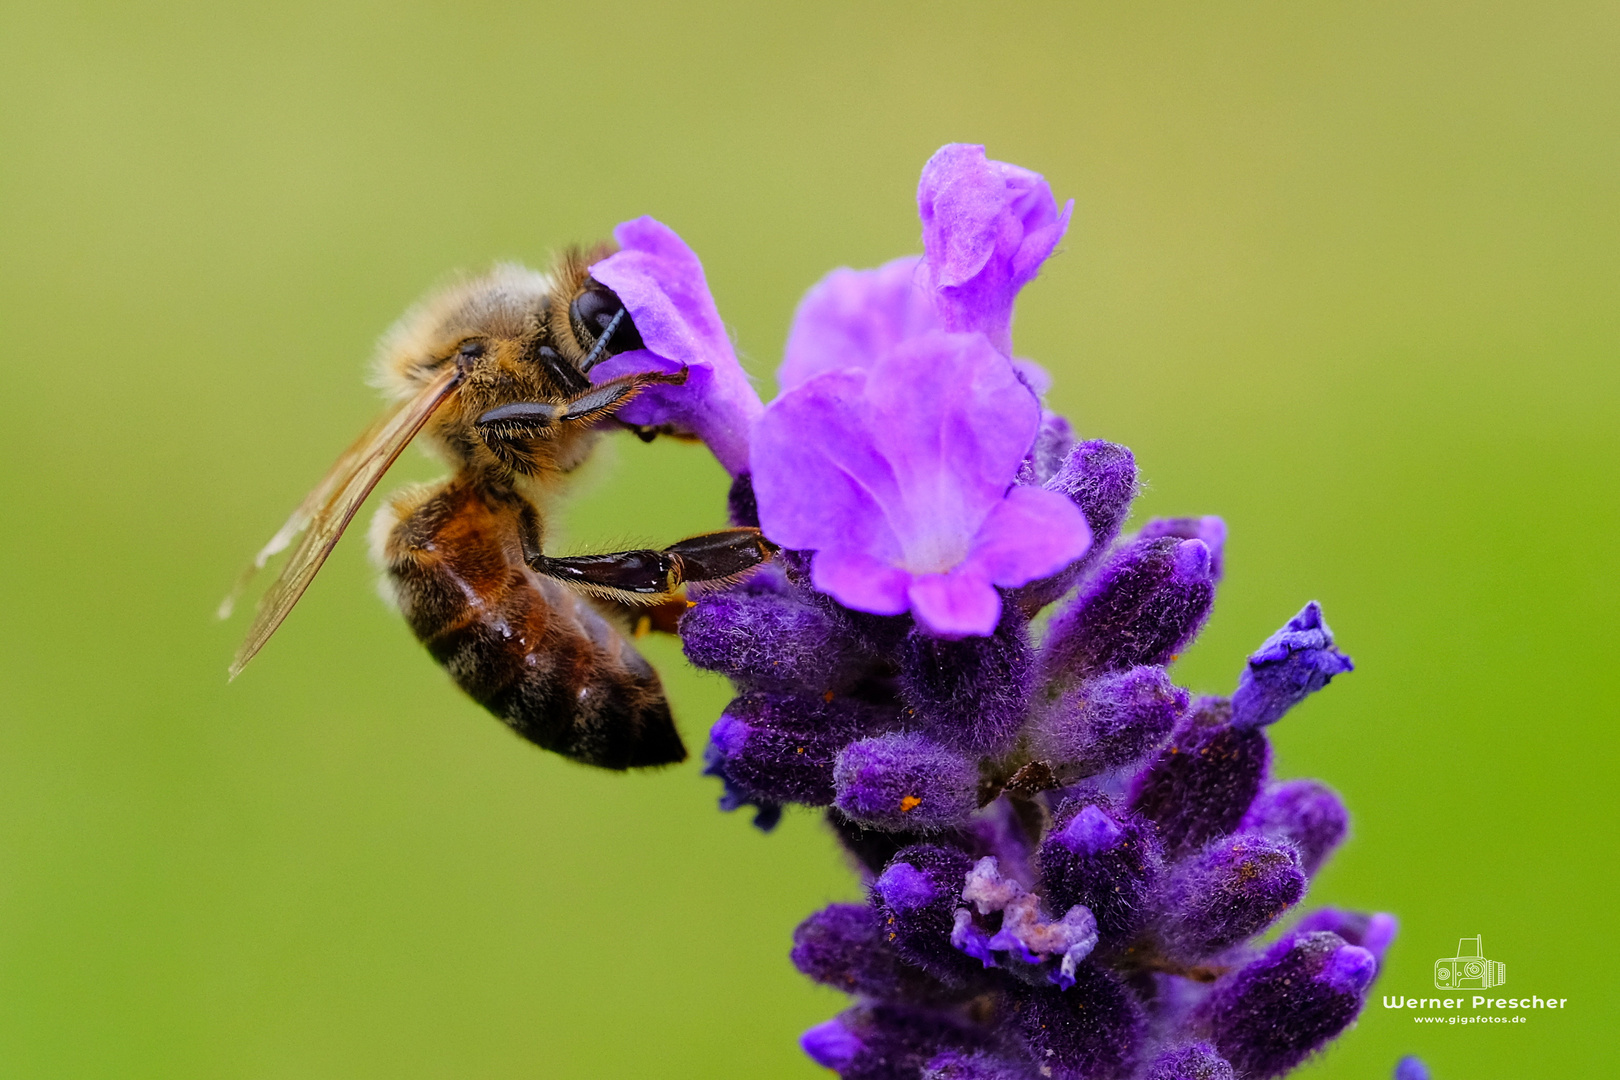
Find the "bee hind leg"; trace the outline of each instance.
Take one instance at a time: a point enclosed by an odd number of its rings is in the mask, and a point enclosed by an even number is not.
[[[555,558],[536,553],[529,555],[529,564],[536,572],[575,586],[585,592],[639,606],[661,603],[685,583],[726,583],[769,560],[775,549],[756,528],[734,528],[703,534],[680,541],[661,550],[648,549]]]

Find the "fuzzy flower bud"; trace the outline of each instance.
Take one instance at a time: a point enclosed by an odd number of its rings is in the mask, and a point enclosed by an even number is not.
[[[1076,986],[1064,992],[1056,989],[1015,991],[1009,995],[1008,1011],[1013,1028],[1024,1039],[1029,1057],[1040,1065],[1040,1075],[1055,1080],[1118,1080],[1129,1075],[1136,1060],[1144,1022],[1140,1004],[1115,977],[1088,962],[1078,966]]]
[[[1190,694],[1173,684],[1162,667],[1140,666],[1125,671],[1100,675],[1068,691],[1041,721],[1037,736],[1040,755],[1063,766],[1061,773],[1080,778],[1134,763],[1161,747],[1188,709]]]
[[[1225,699],[1204,698],[1195,703],[1191,714],[1156,760],[1132,781],[1130,810],[1155,821],[1168,858],[1177,858],[1237,829],[1258,793],[1269,765],[1270,748],[1262,730],[1236,730],[1226,719],[1230,711]]]
[[[1164,954],[1175,962],[1191,964],[1209,957],[1265,929],[1303,897],[1307,883],[1293,845],[1256,836],[1238,835],[1213,842],[1204,852],[1176,872],[1166,886],[1161,913],[1153,930]]]
[[[1039,849],[1037,859],[1042,890],[1054,908],[1084,904],[1094,915],[1102,942],[1117,949],[1126,945],[1146,920],[1148,901],[1162,878],[1163,866],[1159,845],[1151,827],[1131,815],[1117,814],[1095,803],[1064,802]]]
[[[1335,675],[1354,670],[1351,660],[1335,648],[1332,633],[1322,619],[1320,606],[1313,601],[1250,656],[1232,700],[1234,725],[1243,728],[1264,726],[1275,722],[1306,697],[1325,686]]]
[[[885,939],[903,959],[952,987],[976,982],[983,965],[953,947],[950,940],[961,890],[973,861],[959,849],[925,844],[902,849],[871,885],[871,901]]]
[[[1042,483],[1046,489],[1066,496],[1080,508],[1091,530],[1092,545],[1085,555],[1051,577],[1030,584],[1017,592],[1020,607],[1033,611],[1062,597],[1105,557],[1123,525],[1138,490],[1137,471],[1133,455],[1126,447],[1094,439],[1072,447],[1060,468]]]
[[[724,674],[739,682],[767,689],[783,687],[817,687],[831,692],[845,688],[869,663],[847,622],[791,584],[779,565],[767,565],[733,588],[700,595],[682,617],[680,628],[685,655],[696,666]]]
[[[1052,621],[1042,659],[1047,671],[1074,677],[1137,666],[1167,663],[1192,640],[1208,616],[1215,595],[1210,549],[1200,540],[1164,537],[1137,540],[1112,555],[1089,585]]]
[[[1224,546],[1227,534],[1226,526],[1222,518],[1210,515],[1201,517],[1155,518],[1146,523],[1136,535],[1139,540],[1169,537],[1184,539],[1196,539],[1204,543],[1210,552],[1210,570],[1212,580],[1218,584],[1224,575]]]
[[[734,699],[711,730],[707,761],[712,775],[721,775],[749,799],[828,806],[835,799],[835,760],[845,744],[882,722],[883,711],[846,699],[794,694],[751,692]]]
[[[1307,912],[1293,928],[1295,933],[1327,931],[1337,935],[1348,943],[1366,949],[1381,965],[1384,955],[1398,934],[1398,920],[1389,913],[1365,913],[1330,907]]]
[[[1216,1046],[1241,1075],[1262,1080],[1283,1075],[1344,1029],[1357,1016],[1377,968],[1374,957],[1364,949],[1349,945],[1332,933],[1291,933],[1274,944],[1261,956],[1219,984],[1202,1010]]]
[[[978,774],[976,762],[924,735],[912,732],[900,732],[863,739],[848,745],[839,753],[833,772],[838,809],[848,816],[878,829],[929,831],[963,824],[975,808]]]
[[[1240,831],[1254,833],[1292,842],[1299,850],[1305,873],[1313,876],[1327,857],[1344,839],[1348,831],[1349,815],[1336,793],[1326,785],[1314,780],[1305,779],[1270,784],[1259,794],[1240,824]]]
[[[874,999],[926,1001],[947,996],[938,982],[902,960],[886,943],[874,909],[868,904],[834,904],[809,917],[794,931],[794,944],[789,958],[805,976],[848,993]]]

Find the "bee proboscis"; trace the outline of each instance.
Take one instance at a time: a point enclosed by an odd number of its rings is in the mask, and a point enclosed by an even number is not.
[[[769,558],[773,549],[755,528],[730,528],[690,538],[665,548],[567,557],[545,555],[543,509],[571,472],[584,463],[618,410],[648,385],[683,383],[686,373],[629,375],[592,385],[588,374],[600,360],[644,345],[620,298],[587,273],[592,259],[578,251],[566,253],[548,275],[511,264],[441,289],[414,308],[386,335],[379,353],[378,375],[395,402],[342,456],[258,555],[219,612],[224,618],[252,573],[291,545],[287,562],[265,596],[230,670],[233,679],[265,644],[301,597],[366,497],[413,437],[422,436],[453,468],[448,479],[398,492],[378,514],[371,537],[390,592],[412,630],[461,688],[526,739],[578,761],[613,769],[670,764],[686,757],[658,675],[625,636],[635,624],[672,628],[685,582],[728,582]]]

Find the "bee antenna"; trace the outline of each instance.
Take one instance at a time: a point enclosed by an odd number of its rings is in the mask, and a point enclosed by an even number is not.
[[[594,346],[582,362],[580,370],[584,373],[588,373],[598,362],[608,343],[617,328],[627,315],[626,308],[621,307],[610,322]]]

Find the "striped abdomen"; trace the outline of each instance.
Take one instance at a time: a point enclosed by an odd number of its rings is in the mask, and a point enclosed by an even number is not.
[[[659,679],[649,664],[589,602],[557,582],[534,574],[522,559],[520,504],[513,495],[488,491],[472,477],[460,476],[438,487],[396,498],[387,511],[393,519],[380,553],[401,610],[414,632],[463,690],[523,736],[545,748],[587,764],[616,769],[673,763],[686,757]]]

